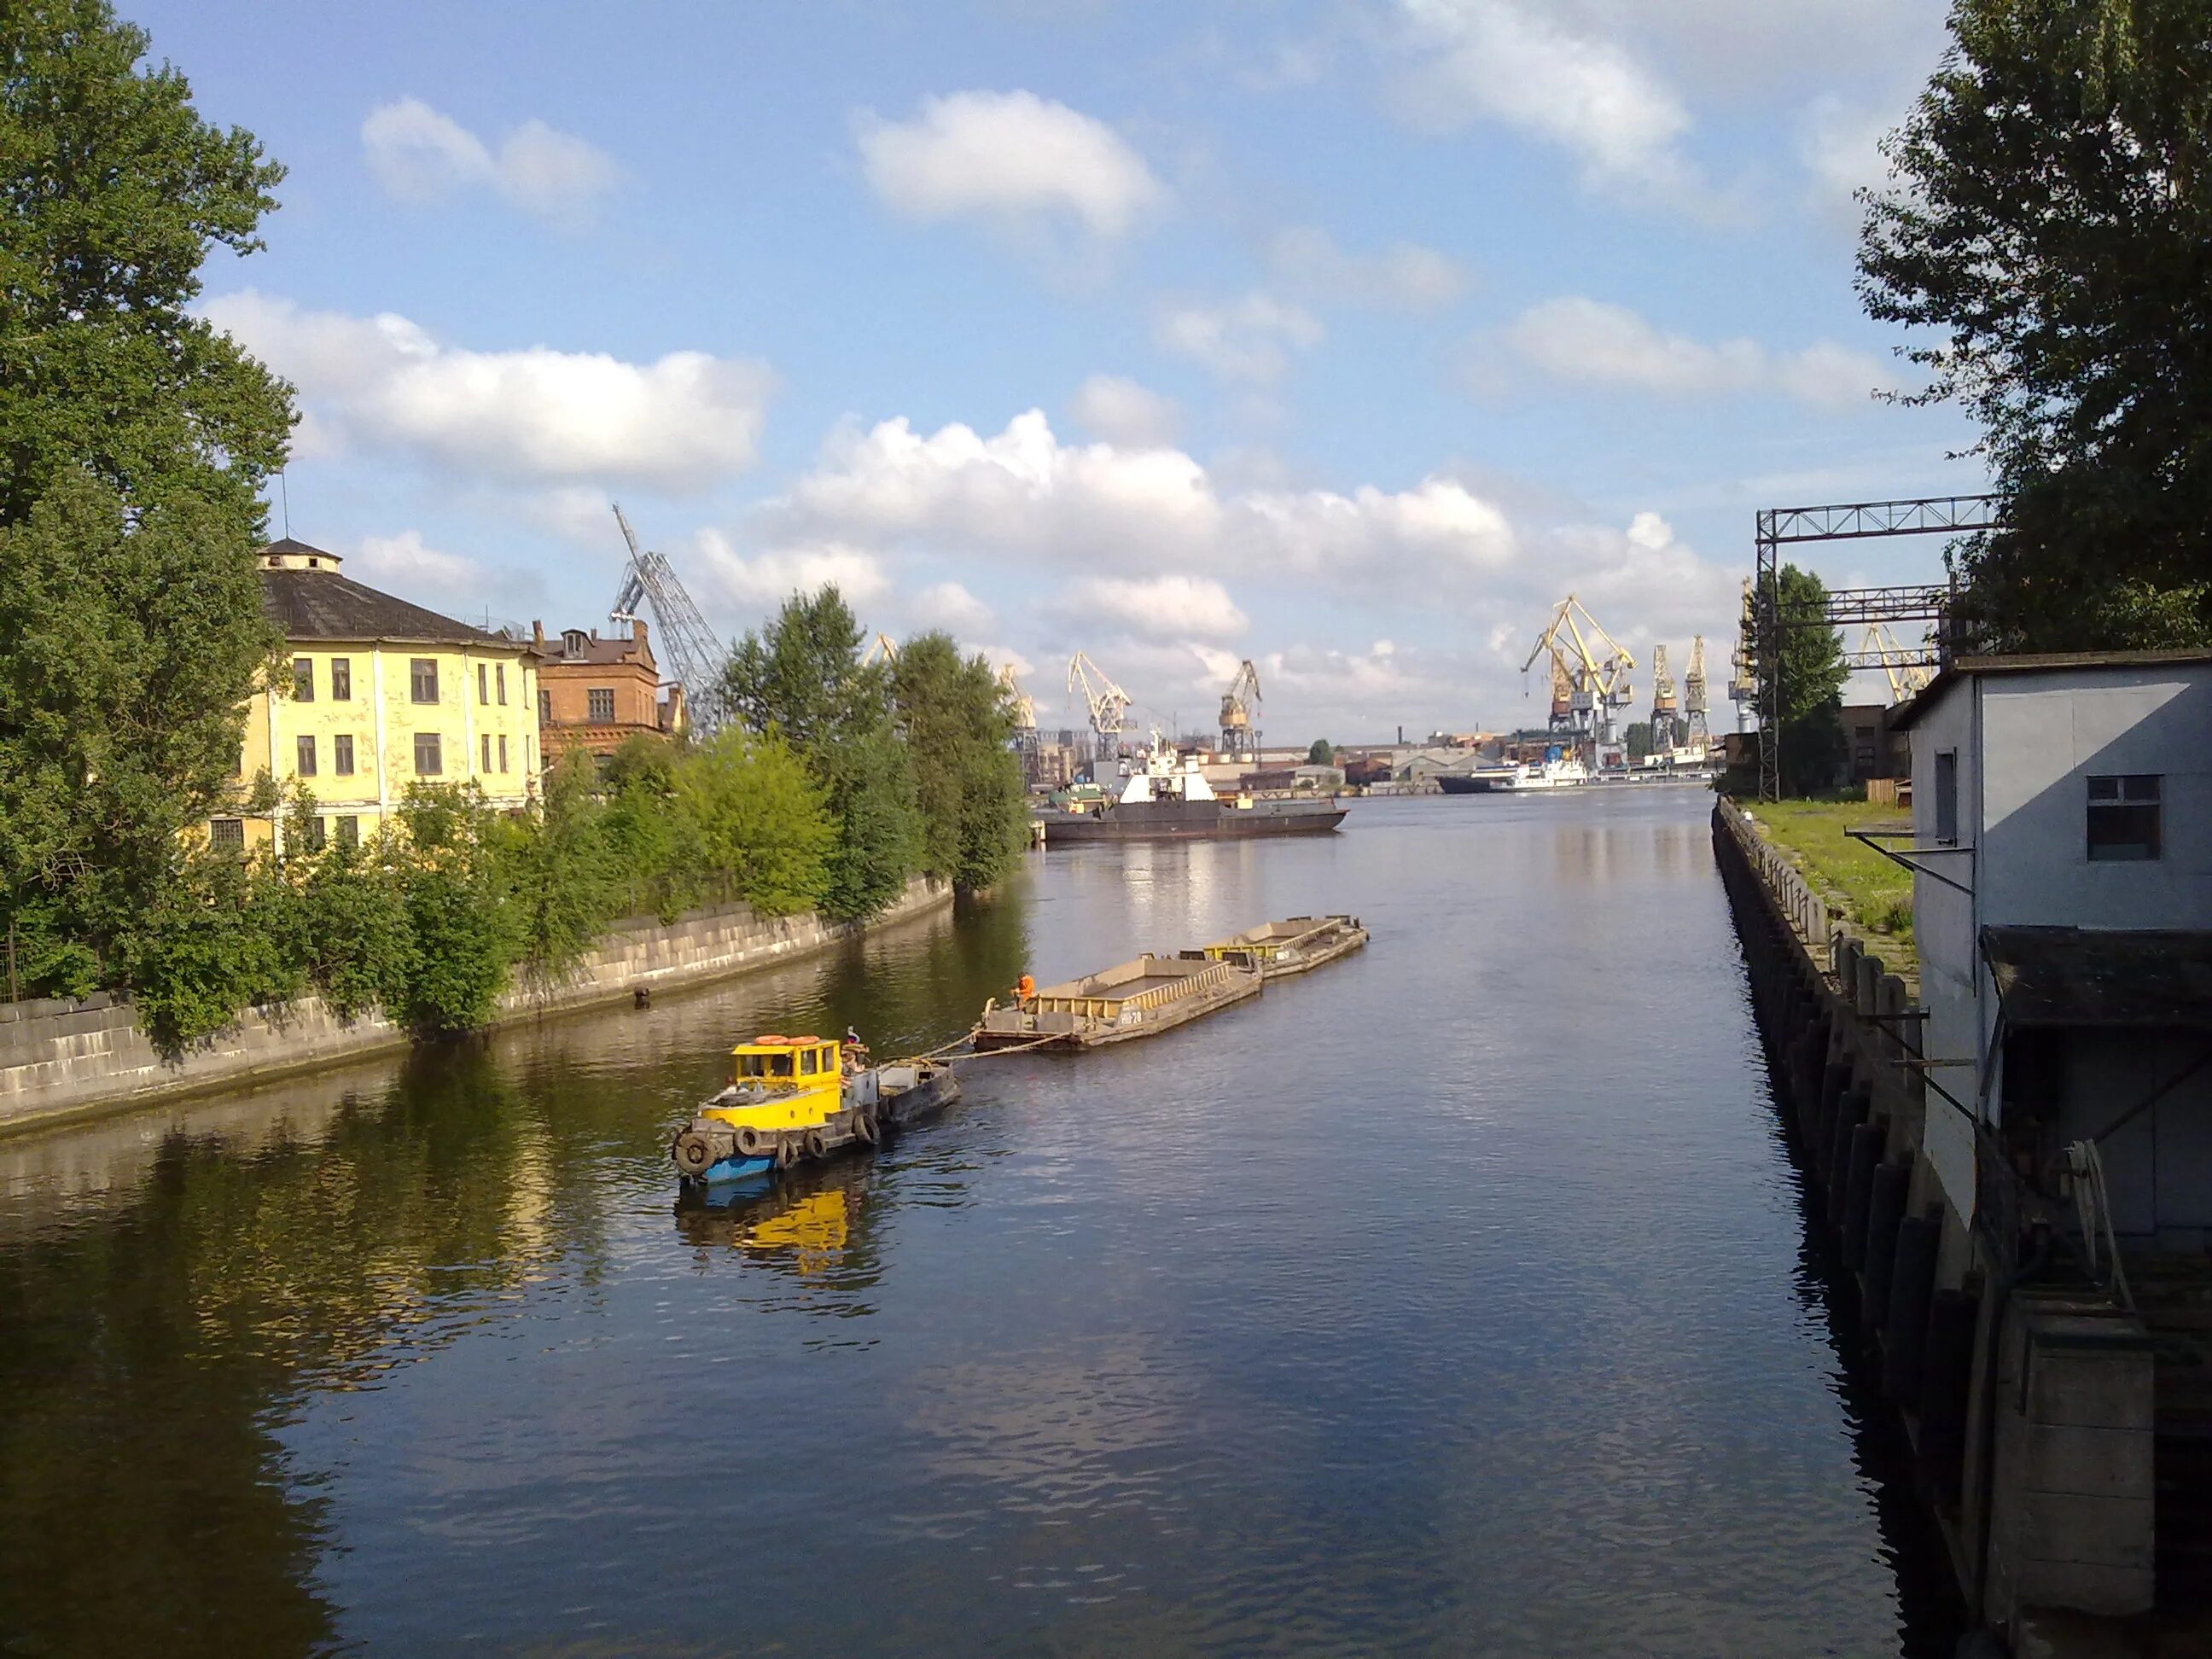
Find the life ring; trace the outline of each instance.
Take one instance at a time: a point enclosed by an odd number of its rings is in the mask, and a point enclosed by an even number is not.
[[[827,1150],[826,1136],[821,1128],[814,1128],[805,1132],[805,1149],[810,1157],[818,1158],[823,1156]]]
[[[754,1046],[783,1045],[790,1040],[780,1034],[764,1034],[756,1036],[752,1041]]]

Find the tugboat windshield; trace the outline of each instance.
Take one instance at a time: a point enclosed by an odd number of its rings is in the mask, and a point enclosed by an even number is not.
[[[737,1056],[737,1074],[740,1079],[789,1078],[793,1077],[793,1056],[788,1053],[769,1055],[747,1054]]]

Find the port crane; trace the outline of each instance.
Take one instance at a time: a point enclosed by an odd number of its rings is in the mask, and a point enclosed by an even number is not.
[[[1759,693],[1754,671],[1756,623],[1752,579],[1745,578],[1742,583],[1738,642],[1731,650],[1730,699],[1736,708],[1736,730],[1743,731],[1747,713],[1756,714]]]
[[[1099,738],[1105,759],[1116,759],[1133,699],[1080,649],[1069,660],[1067,685],[1070,695],[1080,695],[1087,709],[1091,727]]]
[[[628,549],[628,563],[609,618],[617,625],[635,624],[640,618],[639,606],[649,603],[657,635],[655,641],[665,678],[680,684],[692,729],[702,737],[711,734],[720,720],[720,683],[726,653],[663,555],[643,549],[618,503],[611,507]]]
[[[1554,665],[1553,729],[1593,743],[1611,740],[1613,710],[1629,706],[1634,695],[1627,675],[1638,665],[1632,653],[1604,629],[1572,593],[1555,606],[1550,622],[1539,636],[1521,671],[1525,674],[1548,651]],[[1558,688],[1563,672],[1570,691],[1564,723],[1558,705]]]
[[[1256,723],[1261,693],[1255,666],[1250,659],[1243,659],[1222,701],[1219,719],[1220,751],[1224,758],[1255,759],[1260,738]]]
[[[1675,684],[1669,670],[1666,645],[1655,644],[1652,660],[1653,701],[1650,723],[1650,750],[1652,754],[1666,754],[1677,746],[1680,739],[1680,708]]]
[[[1925,650],[1915,652],[1905,649],[1886,623],[1877,621],[1868,623],[1861,647],[1862,656],[1872,659],[1882,670],[1889,684],[1892,703],[1901,702],[1923,690],[1933,678],[1933,670],[1927,662]]]
[[[1009,711],[1015,749],[1024,752],[1036,749],[1039,741],[1034,699],[1024,690],[1010,663],[1000,665],[998,677],[1005,701]]]
[[[1704,751],[1711,749],[1711,739],[1708,720],[1708,698],[1705,641],[1702,635],[1694,635],[1683,689],[1684,729],[1681,739],[1682,745]]]

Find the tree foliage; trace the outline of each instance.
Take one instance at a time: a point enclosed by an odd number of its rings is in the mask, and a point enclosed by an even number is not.
[[[845,920],[873,915],[897,897],[922,859],[920,810],[909,750],[896,732],[889,673],[883,665],[861,661],[862,629],[834,585],[810,595],[793,595],[766,629],[746,635],[732,652],[721,685],[722,704],[756,735],[780,737],[793,747],[823,793],[838,830],[823,909]]]
[[[1934,331],[1909,354],[1934,376],[1917,401],[1958,400],[1978,420],[2002,505],[2003,528],[1963,539],[1952,556],[1966,585],[1960,621],[1984,648],[2039,649],[2185,644],[2212,635],[2212,0],[1954,0],[1952,48],[1887,150],[1896,173],[1892,188],[1869,196],[1860,254],[1860,293],[1873,316]]]
[[[1307,758],[1307,764],[1319,766],[1334,765],[1335,750],[1330,741],[1324,738],[1316,739],[1310,746]]]
[[[794,752],[778,738],[730,730],[689,756],[672,773],[677,822],[706,868],[726,876],[737,896],[766,915],[784,915],[817,908],[829,896],[839,836],[820,789]]]
[[[967,891],[984,889],[1002,878],[1018,860],[1025,838],[1026,796],[1020,763],[1012,749],[1012,713],[1003,683],[981,655],[963,656],[950,634],[936,631],[918,635],[902,647],[893,668],[893,696],[897,719],[913,759],[922,827],[922,868]]]
[[[1786,564],[1779,570],[1781,787],[1787,795],[1820,793],[1829,788],[1847,747],[1840,718],[1841,696],[1850,677],[1839,634],[1825,622],[1827,593],[1819,575]]]

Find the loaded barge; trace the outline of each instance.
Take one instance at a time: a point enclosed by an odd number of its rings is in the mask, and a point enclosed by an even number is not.
[[[870,1145],[953,1102],[960,1091],[951,1066],[927,1058],[868,1067],[857,1040],[842,1044],[811,1036],[788,1036],[770,1034],[733,1048],[731,1083],[704,1103],[672,1140],[670,1156],[687,1187],[704,1188]]]
[[[1370,937],[1358,918],[1343,914],[1323,916],[1298,916],[1267,922],[1193,951],[1183,951],[1183,958],[1226,961],[1259,973],[1265,981],[1306,972],[1363,948]]]
[[[1086,1049],[1155,1034],[1254,995],[1264,982],[1258,969],[1202,956],[1170,957],[1148,954],[1083,978],[1040,988],[1026,979],[1009,1006],[988,1003],[972,1038],[978,1052],[1018,1047],[1051,1047]]]

